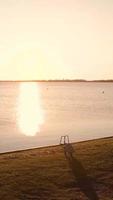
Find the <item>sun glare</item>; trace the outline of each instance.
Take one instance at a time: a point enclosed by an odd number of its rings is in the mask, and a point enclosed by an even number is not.
[[[27,83],[22,83],[20,84],[19,93],[18,101],[17,112],[17,121],[20,131],[27,136],[35,136],[37,132],[41,131],[40,130],[40,125],[44,122],[44,118],[43,111],[41,106],[40,97],[39,87],[37,83],[29,83],[25,82]]]

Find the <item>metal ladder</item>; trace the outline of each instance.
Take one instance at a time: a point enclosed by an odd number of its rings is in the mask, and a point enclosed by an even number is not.
[[[69,140],[69,136],[67,135],[63,136],[61,136],[60,141],[60,145],[65,144],[69,144],[70,143]]]

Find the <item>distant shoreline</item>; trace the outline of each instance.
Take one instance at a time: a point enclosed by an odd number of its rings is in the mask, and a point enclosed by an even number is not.
[[[75,82],[76,83],[83,82],[88,83],[86,82],[90,83],[94,82],[101,83],[113,83],[113,79],[103,80],[91,80],[77,79],[68,80],[70,79],[64,79],[62,80],[0,80],[0,82]]]

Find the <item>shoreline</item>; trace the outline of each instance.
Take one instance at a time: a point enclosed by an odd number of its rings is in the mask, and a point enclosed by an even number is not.
[[[53,148],[61,146],[60,144],[54,145],[55,144],[47,146],[36,147],[24,149],[16,150],[12,151],[14,150],[11,151],[3,152],[0,153],[0,157],[2,155],[10,154],[13,154],[18,153],[31,151],[40,150],[46,149]],[[75,145],[84,143],[97,141],[102,140],[104,140],[113,139],[113,136],[107,136],[109,137],[105,137],[92,139],[85,140],[76,142],[70,142],[70,144]]]
[[[18,82],[16,83],[21,82],[19,83],[24,82],[37,82],[41,83],[39,82],[43,83],[47,83],[56,82],[54,83],[58,82],[56,83],[62,83],[60,82],[65,83],[65,82],[72,83],[113,83],[113,79],[110,79],[106,80],[108,79],[104,80],[91,80],[79,79],[75,79],[69,80],[71,79],[67,80],[69,79],[66,79],[62,80],[0,80],[0,83],[4,82],[2,83],[9,82],[15,83]]]

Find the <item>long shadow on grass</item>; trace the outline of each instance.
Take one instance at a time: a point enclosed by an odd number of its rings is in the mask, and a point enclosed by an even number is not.
[[[67,160],[74,176],[76,181],[77,181],[77,184],[81,190],[89,199],[90,200],[97,200],[99,199],[97,195],[93,186],[93,184],[91,178],[87,175],[86,171],[80,161],[73,156],[74,151],[72,145],[70,144],[65,144],[64,147],[64,153]]]

